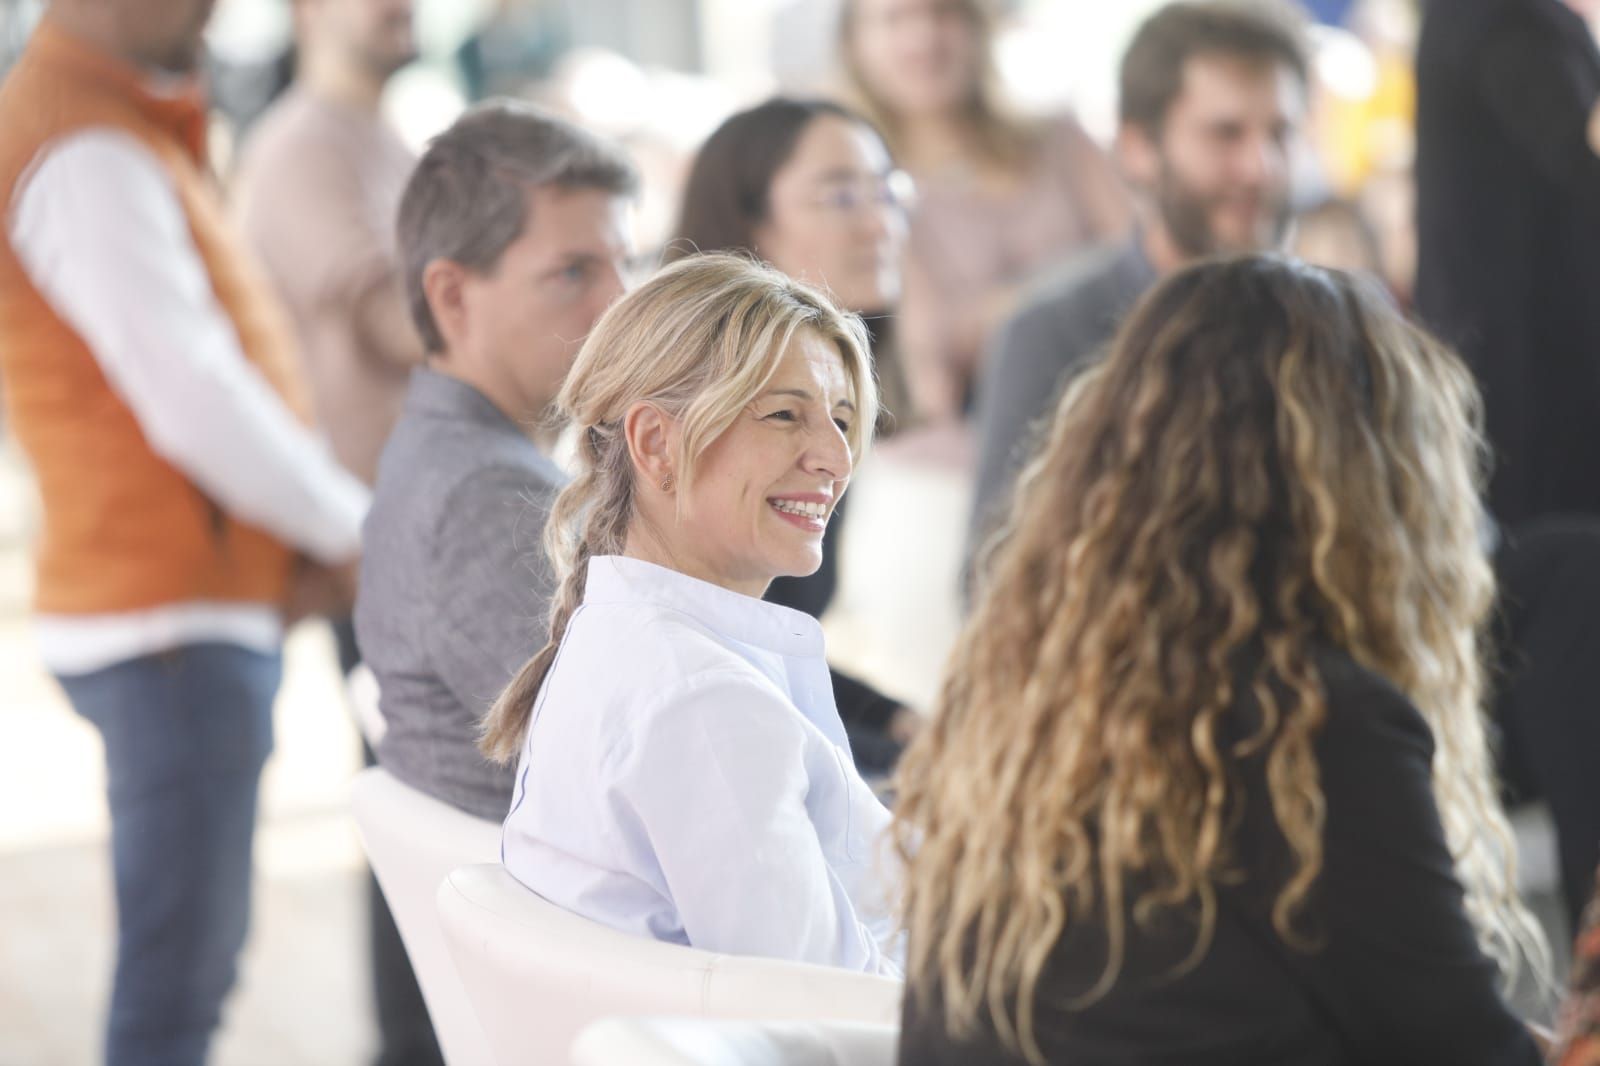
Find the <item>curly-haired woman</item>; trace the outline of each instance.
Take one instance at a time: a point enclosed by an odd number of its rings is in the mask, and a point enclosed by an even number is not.
[[[1273,256],[1206,262],[1167,279],[1137,307],[1104,360],[1071,385],[983,568],[979,602],[945,681],[937,716],[903,763],[895,831],[907,867],[908,993],[901,1056],[903,1063],[1160,1063],[1301,1066],[1365,1063],[1538,1064],[1536,1040],[1502,1001],[1496,982],[1524,954],[1544,964],[1544,943],[1516,897],[1510,835],[1491,780],[1482,718],[1479,637],[1493,592],[1480,535],[1478,402],[1469,373],[1452,353],[1409,325],[1366,283]]]

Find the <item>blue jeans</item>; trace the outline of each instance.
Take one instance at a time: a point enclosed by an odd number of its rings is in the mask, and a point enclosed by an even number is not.
[[[260,771],[272,747],[271,707],[281,676],[281,658],[226,644],[195,644],[120,663],[90,674],[57,677],[76,711],[99,729],[105,746],[118,929],[117,960],[106,1039],[107,1066],[198,1066],[203,1063],[225,997],[234,981],[237,957],[248,927],[252,846]]]

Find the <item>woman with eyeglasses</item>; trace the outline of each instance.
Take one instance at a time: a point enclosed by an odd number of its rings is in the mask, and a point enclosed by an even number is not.
[[[708,138],[691,167],[676,235],[666,251],[669,261],[697,253],[732,252],[755,256],[793,278],[827,288],[843,307],[864,317],[871,333],[875,367],[884,407],[892,414],[905,408],[906,392],[886,326],[900,293],[900,262],[906,231],[910,180],[894,168],[883,140],[865,120],[830,101],[776,98],[730,117]],[[920,719],[914,712],[848,675],[833,671],[835,695],[859,768],[870,774],[889,770]],[[812,576],[775,579],[765,598],[819,618],[835,595],[842,512],[836,509],[824,540],[822,565]],[[890,426],[879,426],[880,438]]]
[[[840,53],[854,98],[885,136],[892,153],[917,183],[918,209],[910,229],[903,306],[902,349],[917,416],[937,422],[956,419],[969,404],[988,336],[1009,314],[1021,290],[1036,271],[1082,246],[1116,239],[1132,219],[1126,192],[1104,153],[1072,118],[1029,123],[1008,113],[1001,101],[993,51],[992,5],[984,0],[845,0],[840,28]]]

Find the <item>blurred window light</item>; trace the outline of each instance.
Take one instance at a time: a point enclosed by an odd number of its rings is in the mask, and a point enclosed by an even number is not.
[[[613,51],[599,48],[582,48],[571,51],[561,62],[555,79],[562,84],[565,98],[580,123],[613,133],[627,132],[644,124],[649,115],[651,94],[649,80],[637,65]]]
[[[1314,68],[1318,79],[1329,92],[1342,99],[1356,101],[1367,100],[1377,92],[1380,78],[1379,64],[1370,47],[1356,35],[1345,29],[1327,26],[1313,26],[1309,31]]]
[[[452,72],[431,65],[413,64],[395,75],[384,92],[383,111],[406,144],[420,153],[428,140],[449,126],[467,106],[467,100]]]
[[[217,5],[206,33],[207,46],[215,58],[223,62],[244,65],[268,63],[290,46],[293,29],[290,5],[285,3],[264,3],[260,0],[222,0]]]

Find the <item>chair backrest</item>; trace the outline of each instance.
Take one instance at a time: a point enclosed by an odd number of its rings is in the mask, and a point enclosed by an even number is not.
[[[718,954],[628,935],[590,921],[547,902],[520,884],[499,864],[467,866],[452,872],[438,890],[438,906],[450,950],[500,1066],[568,1063],[571,1044],[586,1024],[607,1016],[666,1015],[735,1020],[831,1020],[890,1024],[898,1019],[902,985],[896,980],[808,964]]]
[[[352,806],[368,859],[387,900],[416,975],[445,1058],[453,1066],[485,1066],[493,1061],[489,1046],[446,947],[435,902],[439,886],[452,869],[467,863],[493,861],[499,854],[500,825],[467,814],[406,785],[376,766],[359,773],[352,790]]]
[[[380,689],[375,675],[367,663],[361,662],[354,667],[345,679],[346,704],[362,736],[373,750],[377,750],[387,731],[387,723],[380,708]]]
[[[844,1022],[786,1022],[714,1021],[680,1018],[616,1018],[597,1021],[584,1029],[571,1050],[574,1066],[895,1066],[899,1031],[897,1025]]]

